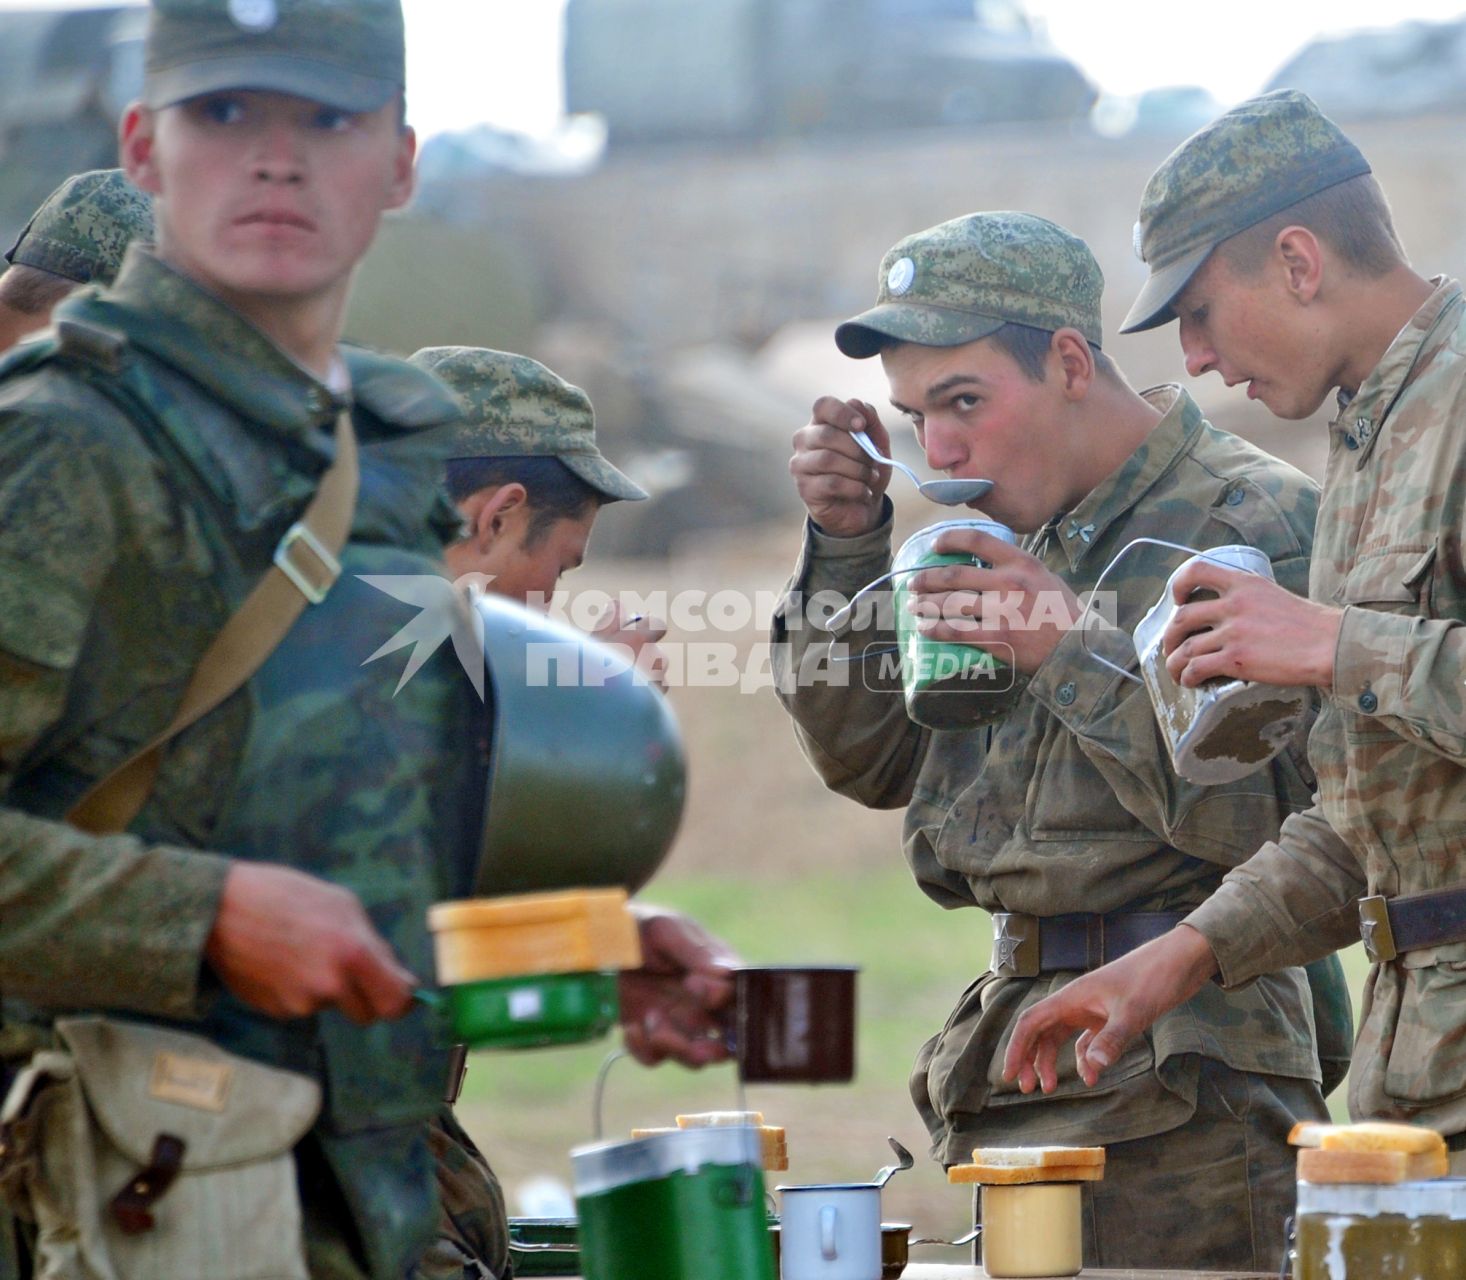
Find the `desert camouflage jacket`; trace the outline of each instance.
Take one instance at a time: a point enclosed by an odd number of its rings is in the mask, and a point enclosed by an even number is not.
[[[1284,818],[1308,806],[1312,788],[1300,745],[1260,772],[1225,786],[1197,787],[1175,776],[1146,693],[1082,653],[1079,632],[1071,632],[1034,676],[1017,707],[991,728],[934,732],[909,721],[895,678],[869,679],[858,662],[821,668],[829,637],[801,623],[801,596],[828,590],[848,595],[890,568],[890,523],[861,538],[833,539],[808,526],[803,555],[774,625],[775,667],[804,752],[829,787],[870,807],[906,807],[905,854],[922,889],[940,904],[1045,915],[1188,909],[1206,899],[1227,871],[1276,834]],[[1309,989],[1300,970],[1288,970],[1236,994],[1212,988],[1162,1020],[1114,1069],[1114,1087],[1090,1094],[1061,1054],[1061,1085],[1055,1095],[1025,1097],[1001,1080],[1001,1047],[1014,1016],[1072,976],[977,980],[917,1065],[912,1091],[932,1130],[939,1159],[965,1160],[979,1129],[987,1141],[1112,1142],[1168,1131],[1190,1116],[1195,1090],[1180,1055],[1203,1054],[1241,1069],[1319,1078]],[[1079,504],[1027,540],[1026,547],[1082,595],[1125,544],[1142,535],[1198,547],[1243,542],[1266,551],[1282,584],[1303,591],[1316,508],[1316,487],[1303,474],[1205,422],[1193,401],[1176,387],[1146,393],[1166,413],[1140,450]],[[1130,630],[1157,600],[1182,555],[1148,545],[1129,554],[1104,584],[1116,592],[1118,629],[1088,633],[1092,649],[1135,669]],[[890,644],[889,631],[849,634],[849,652]],[[1335,1037],[1348,1038],[1348,1009]]]
[[[1359,939],[1355,901],[1361,894],[1407,895],[1466,883],[1466,576],[1461,530],[1466,509],[1466,305],[1459,284],[1445,279],[1413,318],[1330,426],[1330,448],[1309,589],[1312,598],[1344,607],[1332,689],[1310,737],[1309,755],[1318,777],[1317,806],[1287,821],[1278,840],[1230,875],[1212,900],[1190,920],[1210,941],[1229,984]],[[1466,1131],[1466,943],[1411,951],[1370,974],[1351,1084],[1351,1108],[1357,1115],[1406,1117],[1456,1135]]]

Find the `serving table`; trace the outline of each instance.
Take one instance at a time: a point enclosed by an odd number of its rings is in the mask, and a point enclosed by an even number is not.
[[[1243,1272],[1234,1270],[1222,1271],[1197,1271],[1109,1269],[1093,1269],[1085,1268],[1076,1280],[1276,1280],[1276,1276],[1269,1273]],[[987,1273],[979,1266],[968,1264],[961,1265],[912,1263],[903,1272],[902,1280],[986,1280]]]

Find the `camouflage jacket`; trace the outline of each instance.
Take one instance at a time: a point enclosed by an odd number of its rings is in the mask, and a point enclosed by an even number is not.
[[[234,564],[219,556],[157,455],[139,439],[115,404],[65,365],[76,360],[105,375],[108,360],[138,357],[101,348],[84,334],[62,340],[61,358],[32,371],[26,347],[15,355],[0,389],[0,801],[0,991],[41,1004],[120,1008],[186,1018],[199,1006],[203,945],[212,923],[227,862],[204,850],[248,721],[248,698],[238,694],[170,746],[149,810],[167,831],[166,839],[86,836],[56,821],[88,786],[165,724],[197,659],[230,611],[230,573],[262,573],[279,533],[307,502],[332,453],[328,430],[339,407],[331,393],[237,316],[146,254],[137,252],[110,297],[155,314],[146,343],[167,373],[159,383],[169,411],[190,418],[187,440],[213,465],[219,504],[235,525]],[[399,362],[363,354],[350,358],[363,450],[392,449],[455,416],[455,408],[438,383]],[[437,549],[428,518],[450,516],[429,482],[417,527],[393,532]],[[84,315],[94,303],[91,293],[63,305],[57,316]],[[425,477],[442,461],[427,450]]]
[[[1364,893],[1404,895],[1466,884],[1466,625],[1466,564],[1462,550],[1462,521],[1466,508],[1466,303],[1455,281],[1442,281],[1330,426],[1330,448],[1309,589],[1312,598],[1344,607],[1333,686],[1310,737],[1309,754],[1318,778],[1317,806],[1287,821],[1279,838],[1228,877],[1219,892],[1189,920],[1208,937],[1228,984],[1351,943],[1360,937],[1355,900]],[[1466,942],[1412,951],[1370,973],[1349,1099],[1355,1115],[1405,1117],[1457,1135],[1466,1131],[1466,1045],[1459,1032],[1466,1015]]]
[[[860,538],[834,539],[808,527],[804,553],[774,626],[775,667],[804,752],[828,786],[871,807],[906,806],[905,854],[922,889],[940,904],[1045,915],[1187,909],[1205,900],[1222,878],[1309,801],[1312,787],[1300,746],[1260,772],[1226,786],[1197,787],[1175,776],[1147,694],[1083,654],[1075,630],[1034,675],[1017,707],[991,728],[934,732],[908,720],[897,684],[862,678],[861,664],[834,665],[824,677],[814,668],[828,648],[822,632],[801,626],[798,593],[851,593],[890,567],[890,524]],[[1191,1115],[1195,1088],[1179,1055],[1202,1054],[1241,1069],[1318,1079],[1310,996],[1301,971],[1289,970],[1233,995],[1213,987],[1165,1018],[1117,1064],[1111,1089],[1089,1094],[1063,1054],[1058,1093],[1025,1097],[1001,1080],[1001,1047],[1015,1014],[1070,977],[977,980],[918,1065],[912,1088],[945,1161],[965,1160],[979,1129],[987,1142],[1115,1142],[1167,1131]],[[1081,595],[1125,544],[1143,535],[1199,547],[1244,542],[1265,550],[1281,583],[1303,589],[1316,507],[1316,487],[1299,472],[1204,422],[1194,402],[1176,387],[1146,393],[1166,414],[1137,452],[1077,506],[1028,539],[1025,546]],[[1115,588],[1119,629],[1088,633],[1091,647],[1133,670],[1136,656],[1128,632],[1158,598],[1181,555],[1148,545],[1129,554],[1105,583]],[[870,630],[848,637],[851,654],[889,636]]]
[[[201,952],[214,916],[225,861],[200,849],[293,864],[352,887],[389,941],[415,973],[431,972],[426,906],[466,884],[467,865],[446,865],[459,842],[452,796],[477,710],[456,660],[430,663],[395,697],[398,672],[363,663],[408,618],[400,603],[359,580],[362,573],[437,574],[444,537],[459,524],[440,487],[455,403],[436,380],[393,359],[343,350],[359,441],[360,486],[342,574],[323,602],[307,610],[248,684],[169,745],[154,791],[126,836],[91,840],[58,821],[82,792],[166,724],[203,649],[265,568],[334,454],[330,431],[344,400],[283,354],[235,313],[148,254],[133,250],[114,289],[73,299],[60,310],[56,339],[19,350],[0,377],[0,765],[1,983],[12,1053],[22,1024],[44,1025],[55,1007],[120,1009],[183,1020],[234,1051],[325,1077],[326,1105],[313,1133],[335,1172],[374,1276],[400,1275],[415,1243],[431,1237],[437,1217],[424,1122],[441,1104],[445,1046],[430,1010],[362,1029],[335,1012],[284,1023],[244,1009],[210,979]]]

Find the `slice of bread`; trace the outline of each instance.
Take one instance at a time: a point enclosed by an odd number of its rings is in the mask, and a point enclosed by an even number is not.
[[[1366,1121],[1352,1124],[1336,1125],[1314,1122],[1298,1122],[1290,1132],[1289,1141],[1295,1146],[1333,1151],[1426,1154],[1446,1151],[1444,1140],[1437,1131],[1425,1127],[1384,1121]]]
[[[712,1111],[676,1116],[676,1125],[680,1128],[714,1127],[721,1126],[747,1126],[758,1127],[764,1125],[764,1118],[761,1112],[753,1111]]]
[[[956,1184],[1013,1185],[1047,1182],[1097,1181],[1104,1177],[1103,1165],[1001,1166],[972,1164],[953,1166],[947,1170],[948,1182]]]
[[[1040,1147],[999,1147],[977,1148],[973,1151],[973,1164],[981,1166],[1010,1167],[1101,1166],[1105,1163],[1105,1148],[1098,1147],[1044,1146]]]
[[[694,1128],[734,1126],[758,1128],[762,1167],[767,1171],[785,1171],[789,1168],[785,1128],[762,1124],[762,1114],[755,1112],[716,1112],[677,1116],[678,1127],[653,1127],[632,1129],[631,1134],[632,1139],[653,1137]]]
[[[1445,1150],[1416,1153],[1397,1151],[1364,1151],[1334,1150],[1304,1147],[1298,1151],[1297,1175],[1299,1180],[1314,1183],[1363,1183],[1384,1184],[1432,1179],[1446,1176],[1449,1171],[1449,1159]]]

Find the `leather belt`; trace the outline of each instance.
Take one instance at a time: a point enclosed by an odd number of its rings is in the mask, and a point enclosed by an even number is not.
[[[1359,899],[1360,934],[1369,959],[1375,963],[1388,963],[1404,952],[1466,940],[1466,886],[1387,899],[1380,894]]]
[[[1001,912],[993,914],[994,934],[990,971],[1000,977],[1033,977],[1045,972],[1091,970],[1113,960],[1170,931],[1185,918],[1185,911],[1116,913],[1107,915],[1077,914],[1046,917]]]

